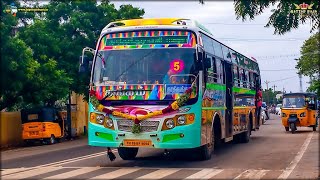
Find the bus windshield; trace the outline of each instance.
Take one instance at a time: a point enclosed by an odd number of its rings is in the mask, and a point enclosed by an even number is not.
[[[195,49],[191,48],[166,48],[158,49],[155,48],[151,49],[131,49],[119,50],[99,51],[101,57],[98,57],[94,66],[93,81],[96,86],[107,85],[124,84],[190,84],[195,79],[196,75],[194,64],[194,57]]]
[[[305,97],[303,96],[287,96],[289,97],[285,97],[283,100],[283,108],[301,108],[305,106]]]

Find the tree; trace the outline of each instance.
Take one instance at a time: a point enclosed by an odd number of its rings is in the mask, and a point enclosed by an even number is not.
[[[121,5],[118,11],[114,5],[105,0],[99,3],[96,1],[60,1],[54,0],[45,5],[39,5],[36,1],[27,1],[29,6],[36,7],[48,8],[48,13],[17,13],[16,18],[9,14],[4,14],[1,18],[1,35],[2,39],[1,52],[2,77],[7,77],[1,79],[2,89],[1,88],[0,108],[20,107],[28,105],[34,106],[40,104],[49,103],[51,104],[57,100],[67,96],[69,91],[74,91],[79,93],[88,94],[89,75],[85,76],[78,76],[79,58],[84,46],[94,47],[101,31],[109,22],[122,19],[141,18],[144,13],[144,9],[135,8],[131,5]],[[11,33],[13,27],[20,27],[18,31],[17,36],[13,37]],[[1,1],[1,7],[8,5]],[[19,7],[19,3],[15,2],[16,6]]]
[[[85,46],[94,47],[101,31],[109,22],[122,19],[141,18],[144,13],[144,9],[135,8],[131,5],[121,5],[118,11],[113,4],[109,3],[109,1],[102,1],[100,5],[95,1],[52,1],[44,7],[49,8],[44,20],[36,20],[33,25],[21,32],[20,37],[22,37],[26,42],[34,51],[34,56],[39,59],[40,57],[44,55],[57,61],[57,67],[69,73],[66,75],[73,80],[69,88],[73,91],[83,94],[88,94],[89,75],[83,77],[78,74],[79,60],[82,50]]]
[[[274,34],[283,34],[299,27],[300,24],[305,24],[310,19],[312,26],[311,31],[318,30],[320,25],[319,22],[319,13],[318,9],[319,5],[319,1],[308,0],[304,1],[304,3],[309,5],[313,4],[312,8],[313,12],[311,13],[300,13],[300,11],[295,11],[297,7],[303,2],[298,0],[254,0],[256,1],[248,0],[235,0],[234,3],[235,13],[238,19],[242,18],[243,22],[249,19],[253,20],[257,16],[261,14],[268,8],[272,5],[276,5],[276,9],[272,9],[272,14],[269,18],[269,20],[265,27],[274,27]],[[204,0],[199,0],[200,3],[204,4]]]
[[[316,92],[320,98],[320,52],[319,48],[320,44],[320,33],[318,32],[310,37],[308,40],[306,40],[301,48],[301,56],[298,60],[298,63],[296,67],[299,71],[302,74],[310,77],[311,81],[310,87],[308,89],[309,91]]]
[[[32,49],[27,46],[23,40],[19,38],[14,36],[13,30],[17,27],[18,22],[18,18],[17,18],[10,14],[1,12],[1,51],[1,82],[0,105],[0,110],[7,108],[12,108],[18,104],[23,102],[23,95],[26,89],[28,83],[32,83],[32,80],[35,76],[35,69],[37,66],[37,62],[33,59],[32,54]],[[1,7],[8,5],[1,1]]]

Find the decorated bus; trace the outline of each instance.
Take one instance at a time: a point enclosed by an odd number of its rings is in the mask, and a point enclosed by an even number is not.
[[[260,85],[260,74],[258,65],[256,61],[243,55],[214,39],[212,34],[203,26],[197,22],[188,19],[174,18],[163,18],[161,19],[139,19],[125,20],[109,23],[102,31],[97,43],[96,49],[84,48],[80,65],[80,71],[84,72],[87,68],[91,70],[88,133],[89,145],[107,147],[111,155],[110,148],[118,148],[118,152],[121,158],[125,160],[135,158],[140,148],[183,149],[194,149],[201,160],[210,159],[215,146],[233,140],[246,143],[250,140],[251,131],[260,128],[255,111],[255,94]],[[86,50],[94,54],[93,60],[88,60],[85,55]]]

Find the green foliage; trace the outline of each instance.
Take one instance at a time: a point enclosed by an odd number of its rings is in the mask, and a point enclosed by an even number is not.
[[[316,92],[319,96],[320,94],[320,49],[319,51],[320,43],[320,33],[318,32],[310,37],[308,40],[306,40],[301,48],[301,52],[300,50],[302,56],[298,59],[298,62],[296,67],[299,71],[299,73],[303,74],[303,75],[311,77],[311,82],[310,86],[308,90],[312,92]]]
[[[28,105],[32,106],[39,105],[46,103],[52,103],[67,96],[69,91],[73,91],[88,96],[88,88],[90,74],[78,75],[79,61],[79,57],[84,47],[96,47],[97,40],[101,31],[109,22],[121,19],[141,18],[144,13],[144,10],[127,5],[122,5],[118,11],[114,5],[105,0],[98,5],[97,1],[60,1],[54,0],[40,7],[49,9],[47,13],[24,13],[18,12],[16,18],[10,14],[3,14],[1,17],[1,35],[2,39],[1,50],[1,71],[2,75],[1,84],[0,110],[14,107],[18,108]],[[13,27],[18,25],[20,27],[16,36],[12,37],[12,31]],[[27,1],[31,7],[37,6],[37,0],[33,1]],[[7,5],[1,1],[1,7]],[[14,3],[19,7],[19,2]]]
[[[240,18],[244,21],[249,20],[253,20],[257,16],[261,14],[268,8],[272,5],[276,5],[276,9],[272,9],[272,14],[269,18],[269,20],[265,27],[274,27],[274,34],[283,34],[299,27],[300,24],[305,24],[309,20],[312,25],[311,31],[319,30],[319,11],[316,13],[300,14],[297,12],[291,13],[290,11],[295,9],[295,4],[300,5],[303,1],[307,4],[314,4],[313,9],[318,10],[319,5],[319,1],[311,0],[302,1],[298,0],[254,0],[256,1],[248,0],[235,0],[234,3],[235,12],[237,19],[241,19]],[[198,1],[203,4],[203,0]]]

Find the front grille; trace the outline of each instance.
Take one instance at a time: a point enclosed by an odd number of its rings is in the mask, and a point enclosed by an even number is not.
[[[297,114],[290,114],[289,117],[297,117]]]
[[[141,132],[150,132],[157,131],[159,124],[159,120],[144,120],[140,122]],[[116,119],[116,121],[118,128],[119,131],[131,132],[132,131],[132,127],[134,123],[134,121],[125,119]]]

